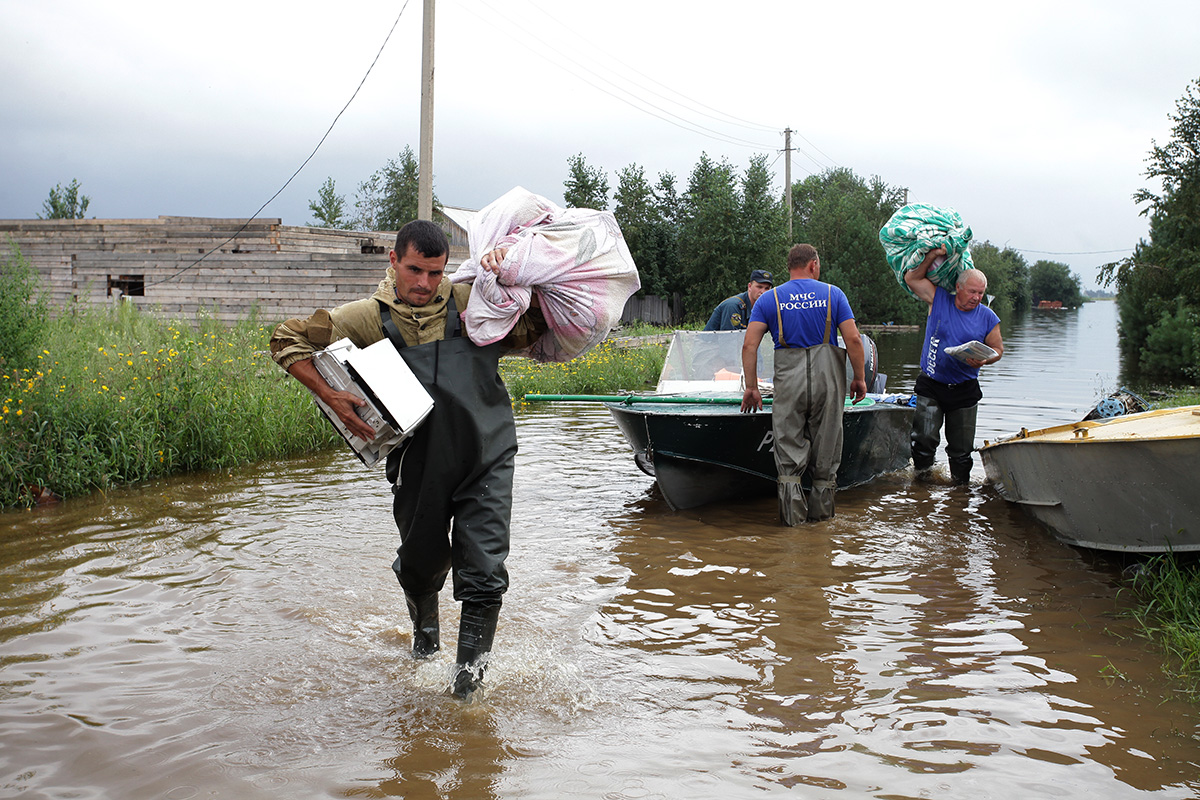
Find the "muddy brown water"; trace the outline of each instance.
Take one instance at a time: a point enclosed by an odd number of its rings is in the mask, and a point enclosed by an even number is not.
[[[607,411],[560,403],[521,411],[511,579],[485,694],[467,706],[444,695],[449,656],[415,664],[406,654],[411,639],[390,565],[395,539],[385,481],[339,451],[261,464],[247,470],[160,482],[39,510],[0,514],[0,796],[31,798],[744,798],[787,795],[816,798],[1188,798],[1200,795],[1200,707],[1186,702],[1162,671],[1163,658],[1122,615],[1121,562],[1062,545],[984,485],[981,467],[970,489],[914,483],[906,471],[839,495],[836,519],[800,530],[780,529],[770,497],[672,513],[634,464]],[[1032,316],[1007,329],[1008,355],[986,375],[980,438],[1078,418],[1117,383],[1115,316],[1110,303]],[[912,381],[918,343],[914,333],[878,337],[894,386]],[[441,607],[449,627],[458,613],[446,590]]]

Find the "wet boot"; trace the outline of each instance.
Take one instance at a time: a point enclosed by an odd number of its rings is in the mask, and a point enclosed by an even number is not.
[[[491,650],[500,608],[499,603],[487,605],[464,601],[459,631],[456,661],[451,694],[460,699],[468,699],[479,687],[482,682],[488,654]]]
[[[946,448],[952,480],[957,484],[968,484],[970,481],[978,405],[946,413],[945,424]]]
[[[933,468],[936,451],[940,443],[940,431],[943,421],[943,415],[939,406],[932,399],[918,395],[915,409],[910,437],[911,453],[915,472],[919,474],[927,473]]]
[[[835,501],[836,481],[819,481],[814,479],[808,497],[807,522],[813,522],[827,520],[835,516]]]
[[[423,595],[414,595],[406,592],[405,596],[408,609],[413,625],[413,645],[412,652],[414,657],[420,659],[428,658],[439,650],[438,594],[435,592]]]

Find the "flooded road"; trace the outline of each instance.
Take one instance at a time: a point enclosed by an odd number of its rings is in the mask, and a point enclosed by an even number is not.
[[[606,410],[562,403],[520,412],[511,577],[482,702],[466,706],[443,695],[451,655],[418,664],[409,658],[410,630],[390,566],[396,541],[386,482],[339,451],[229,473],[161,482],[34,512],[0,513],[0,796],[108,798],[733,798],[789,795],[816,798],[1192,798],[1200,794],[1200,707],[1181,700],[1162,672],[1162,658],[1123,616],[1120,563],[1062,545],[984,486],[981,466],[970,489],[912,482],[907,471],[839,495],[836,519],[795,531],[778,527],[771,497],[673,513],[640,471]],[[1007,355],[985,375],[979,439],[1076,419],[1117,384],[1115,309],[1096,303],[1078,312],[1032,315],[1005,331]],[[894,389],[911,388],[919,342],[915,333],[877,336]],[[442,597],[443,626],[453,631],[458,613],[447,588]]]

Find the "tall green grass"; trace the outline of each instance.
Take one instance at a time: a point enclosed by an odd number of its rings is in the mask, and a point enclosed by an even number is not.
[[[266,351],[270,330],[249,319],[230,329],[209,318],[192,325],[163,320],[128,303],[112,308],[70,310],[49,323],[35,357],[25,365],[4,364],[0,383],[0,505],[28,504],[41,487],[65,497],[191,470],[213,470],[330,445],[339,440],[303,388],[273,363]]]
[[[522,404],[527,393],[557,394],[610,394],[625,390],[640,390],[653,387],[659,375],[665,356],[665,345],[656,345],[634,348],[619,348],[610,341],[605,341],[583,356],[565,364],[545,364],[521,358],[506,358],[501,360],[500,371],[515,405]]]

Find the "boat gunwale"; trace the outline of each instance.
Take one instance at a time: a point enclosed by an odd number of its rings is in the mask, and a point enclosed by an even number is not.
[[[1053,438],[1059,434],[1091,430],[1098,427],[1118,426],[1156,417],[1190,414],[1200,416],[1200,405],[1156,409],[1135,414],[1123,415],[1100,420],[1086,420],[1056,425],[1034,430],[1025,430],[994,441],[987,441],[977,450],[981,453],[1003,445],[1024,444],[1064,445],[1113,443],[1126,443],[1132,440],[1147,441],[1168,441],[1196,438],[1197,434],[1144,434],[1126,439],[1102,437],[1093,438],[1087,435],[1076,435],[1069,438]]]

